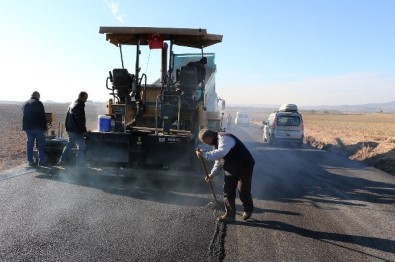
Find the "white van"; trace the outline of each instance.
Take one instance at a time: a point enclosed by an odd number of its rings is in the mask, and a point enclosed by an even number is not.
[[[235,120],[235,124],[238,125],[250,126],[249,125],[249,117],[247,113],[241,112],[237,112]]]
[[[281,106],[279,110],[274,112],[270,114],[268,120],[263,122],[264,125],[263,130],[263,140],[271,144],[278,142],[292,142],[297,143],[301,146],[303,145],[304,137],[304,127],[302,115],[298,111],[297,106],[293,104],[288,104]]]

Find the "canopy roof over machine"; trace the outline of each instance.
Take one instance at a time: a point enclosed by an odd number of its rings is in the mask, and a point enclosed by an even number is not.
[[[106,40],[117,46],[124,45],[149,45],[149,40],[172,41],[174,45],[196,48],[203,48],[222,42],[222,35],[208,34],[206,29],[174,28],[143,27],[100,27],[99,33],[106,34]]]

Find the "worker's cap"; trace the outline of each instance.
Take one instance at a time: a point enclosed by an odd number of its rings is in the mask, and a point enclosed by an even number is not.
[[[31,96],[32,97],[38,98],[39,100],[40,96],[40,93],[38,91],[34,91]]]
[[[202,64],[207,64],[207,59],[208,58],[204,57],[200,59],[200,62],[204,63]]]

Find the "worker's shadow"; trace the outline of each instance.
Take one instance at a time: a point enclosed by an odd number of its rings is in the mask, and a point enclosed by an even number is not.
[[[324,232],[313,230],[308,229],[296,226],[278,221],[266,220],[260,221],[252,218],[246,222],[235,222],[234,224],[252,227],[267,229],[277,230],[290,233],[297,234],[297,235],[316,240],[322,241],[326,243],[334,245],[339,246],[343,243],[347,243],[354,244],[390,253],[395,254],[395,241],[376,237],[369,237],[357,235],[344,234]]]

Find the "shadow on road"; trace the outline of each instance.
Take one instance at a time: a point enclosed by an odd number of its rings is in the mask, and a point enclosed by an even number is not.
[[[314,203],[321,203],[354,206],[364,206],[364,204],[357,203],[354,201],[363,201],[382,204],[395,204],[395,184],[390,182],[380,181],[366,165],[326,151],[316,149],[306,145],[301,148],[285,146],[280,146],[272,147],[262,143],[247,143],[248,147],[252,148],[252,152],[257,163],[254,171],[253,188],[254,197],[266,200],[271,200],[285,202],[299,202],[303,200],[308,200]]]
[[[291,204],[298,203],[311,205],[323,209],[335,209],[341,206],[369,208],[369,203],[376,204],[395,205],[395,184],[392,176],[370,168],[366,164],[350,160],[346,156],[314,148],[305,144],[301,147],[288,144],[277,145],[273,146],[263,142],[256,142],[261,140],[261,131],[257,129],[247,130],[241,130],[236,134],[250,150],[256,161],[253,177],[252,192],[254,199]],[[268,220],[260,221],[252,218],[248,223],[242,222],[236,222],[237,225],[275,230],[291,233],[321,241],[358,252],[362,252],[352,248],[347,244],[355,244],[360,246],[395,254],[395,241],[390,239],[357,235],[326,232],[307,229],[278,221]],[[363,253],[375,259],[382,259],[374,255]],[[277,210],[262,210],[257,211],[273,212]],[[286,214],[291,215],[303,216],[304,214]]]
[[[364,236],[343,234],[323,232],[312,230],[307,229],[299,227],[289,224],[277,221],[264,221],[252,220],[247,223],[237,223],[245,226],[263,228],[281,231],[285,232],[292,233],[305,237],[327,242],[328,241],[334,241],[327,243],[340,242],[345,243],[356,244],[362,246],[395,254],[395,241],[391,240],[374,237],[368,237]]]
[[[130,174],[126,176],[113,171],[111,177],[109,174],[110,171],[97,170],[92,168],[87,168],[80,170],[73,168],[67,168],[61,170],[54,168],[43,170],[37,170],[42,171],[36,178],[44,179],[98,189],[108,193],[139,199],[168,204],[191,206],[205,206],[214,199],[209,187],[202,177],[162,176],[151,174]],[[218,200],[223,200],[219,195],[221,192],[217,184],[215,184],[214,191]]]

